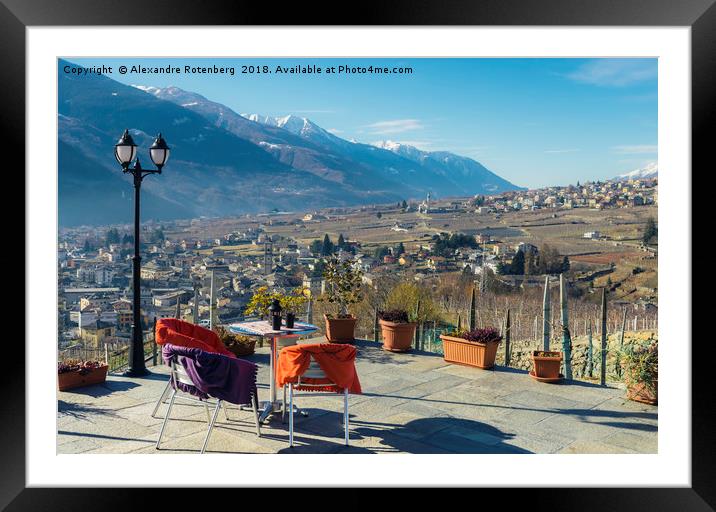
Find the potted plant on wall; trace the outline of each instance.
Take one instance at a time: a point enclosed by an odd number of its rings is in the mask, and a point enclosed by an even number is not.
[[[58,386],[60,391],[63,391],[83,386],[98,384],[105,382],[109,365],[105,362],[93,361],[70,360],[58,363]]]
[[[623,350],[623,357],[624,379],[627,390],[627,398],[631,400],[652,405],[656,405],[658,401],[658,341],[654,341],[647,345],[631,345]]]
[[[471,331],[463,330],[454,331],[448,334],[439,336],[443,342],[444,356],[445,361],[485,369],[489,369],[494,367],[497,350],[502,337],[497,329],[491,328],[479,328]]]
[[[411,320],[407,311],[398,309],[386,311],[378,311],[383,341],[383,349],[388,351],[397,352],[405,352],[410,350],[415,333],[417,323]]]
[[[560,372],[562,357],[562,353],[557,351],[541,351],[537,350],[532,352],[531,357],[533,364],[534,370],[529,373],[534,379],[545,382],[556,382],[562,380],[563,376]]]
[[[293,290],[289,294],[279,296],[280,305],[286,313],[286,317],[285,326],[290,329],[294,327],[296,316],[303,306],[307,301],[304,289],[300,287]]]
[[[335,308],[336,312],[324,314],[326,325],[326,337],[328,342],[343,343],[349,343],[354,341],[355,326],[357,319],[349,311],[349,307],[362,301],[361,289],[362,281],[362,272],[358,269],[353,267],[349,261],[341,261],[336,258],[332,258],[327,261],[323,271],[323,276],[326,282],[326,292],[317,300],[330,304]]]

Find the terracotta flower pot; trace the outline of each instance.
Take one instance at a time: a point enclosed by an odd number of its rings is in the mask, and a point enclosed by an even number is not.
[[[562,357],[562,352],[557,352],[533,351],[531,357],[534,367],[534,376],[539,379],[559,379]]]
[[[627,391],[626,395],[628,399],[634,401],[651,405],[658,405],[658,381],[654,381],[653,385],[647,385],[647,383],[634,381],[630,379],[628,375],[626,375],[625,380]]]
[[[397,352],[405,352],[411,349],[417,323],[399,323],[382,320],[378,320],[381,327],[383,342],[383,349],[388,351]]]
[[[357,320],[355,317],[345,318],[330,318],[325,315],[324,316],[326,324],[326,338],[328,342],[337,343],[351,343],[355,340],[354,335],[355,327]]]
[[[495,359],[499,342],[482,343],[472,342],[457,337],[445,335],[440,336],[443,344],[444,360],[448,362],[469,366],[485,369],[491,369],[495,364]]]
[[[73,371],[61,373],[58,373],[58,386],[60,391],[64,391],[75,388],[85,386],[99,384],[105,382],[108,370],[108,365],[103,365],[96,368],[88,369],[84,374],[78,371]]]

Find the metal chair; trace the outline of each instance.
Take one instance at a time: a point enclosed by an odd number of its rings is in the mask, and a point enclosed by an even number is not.
[[[341,388],[330,380],[317,362],[312,358],[309,366],[302,376],[298,377],[297,383],[289,383],[288,387],[289,421],[289,446],[294,447],[294,397],[299,396],[329,396],[334,397],[338,394],[335,392],[325,392],[319,391],[328,387]],[[349,393],[348,389],[343,389],[342,393],[344,405],[343,410],[344,440],[346,446],[349,446],[349,418],[348,399]],[[321,383],[309,383],[304,379],[310,379],[315,382]],[[307,391],[304,393],[295,393],[294,389],[301,391]]]
[[[155,320],[154,329],[154,340],[157,345],[162,345],[168,341],[176,345],[199,347],[208,352],[224,354],[230,357],[235,357],[223,344],[216,333],[210,330],[194,324],[182,320],[171,318],[165,318],[163,319]],[[156,414],[159,408],[167,399],[172,386],[171,378],[169,379],[151,414],[152,418],[157,418]]]
[[[223,408],[226,421],[230,421],[228,414],[227,408],[223,400],[217,399],[212,401],[207,399],[200,399],[193,396],[180,390],[177,383],[180,383],[191,388],[198,389],[182,365],[177,363],[177,358],[174,356],[170,362],[170,379],[166,389],[155,408],[155,413],[159,404],[162,400],[168,389],[172,390],[168,406],[155,448],[159,449],[160,445],[175,399],[179,399],[194,402],[198,402],[204,405],[209,425],[207,431],[202,448],[200,453],[204,453],[209,441],[210,436],[218,415],[219,409]],[[258,414],[258,402],[257,393],[253,392],[251,401],[257,437],[261,436],[259,419]],[[212,415],[209,414],[209,404],[215,407]]]

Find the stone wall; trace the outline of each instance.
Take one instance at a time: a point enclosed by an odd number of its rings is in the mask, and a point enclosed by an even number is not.
[[[601,361],[600,352],[601,340],[599,336],[592,335],[593,366],[592,379],[586,375],[587,364],[588,340],[586,336],[580,336],[572,339],[572,360],[573,378],[588,380],[599,379],[601,370]],[[532,350],[542,350],[542,340],[537,341],[532,340],[524,341],[511,341],[511,356],[510,367],[526,370],[532,370],[532,363],[530,357]],[[622,380],[617,377],[616,368],[617,352],[620,342],[620,332],[608,334],[607,345],[608,349],[607,358],[607,380]],[[624,344],[629,345],[635,343],[643,344],[658,339],[658,331],[652,330],[643,331],[625,331]],[[504,339],[498,350],[496,361],[498,365],[504,365]],[[562,343],[561,338],[552,340],[550,344],[551,350],[562,351]]]

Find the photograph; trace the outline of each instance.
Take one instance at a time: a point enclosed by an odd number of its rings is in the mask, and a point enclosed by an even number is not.
[[[164,455],[169,454],[442,454],[446,455],[659,454],[659,249],[660,59],[656,57],[382,57],[75,56],[56,56],[57,223],[56,228],[56,454]],[[664,164],[671,182],[691,173],[673,158]],[[673,354],[685,340],[666,339]]]

